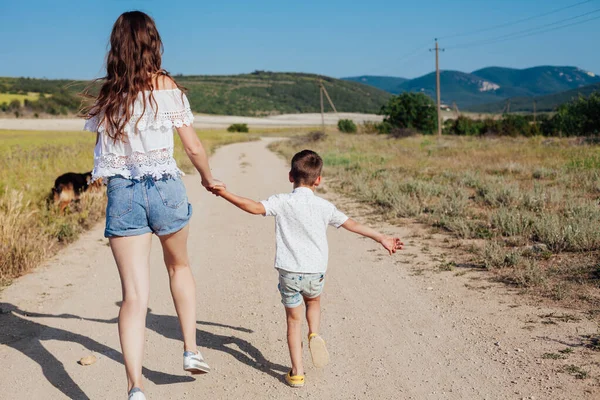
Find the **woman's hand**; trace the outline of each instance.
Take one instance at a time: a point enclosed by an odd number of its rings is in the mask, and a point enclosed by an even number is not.
[[[213,192],[213,189],[218,186],[226,189],[226,184],[223,182],[217,179],[212,178],[210,179],[202,179],[202,184],[205,188],[208,191]]]

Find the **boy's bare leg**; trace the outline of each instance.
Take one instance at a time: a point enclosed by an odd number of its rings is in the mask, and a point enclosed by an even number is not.
[[[320,304],[320,300],[321,296],[313,298],[304,298],[306,306],[306,318],[308,323],[309,331],[309,335],[313,333],[319,334],[320,326],[320,319],[321,315]]]
[[[327,350],[325,342],[319,334],[320,324],[320,296],[310,299],[305,297],[306,308],[306,316],[309,327],[309,348],[314,366],[318,368],[324,368],[329,362],[329,354]]]
[[[285,308],[287,320],[287,337],[288,345],[292,366],[291,376],[300,375],[304,375],[304,372],[302,358],[302,341],[301,337],[302,319],[302,311],[300,306],[293,308]]]

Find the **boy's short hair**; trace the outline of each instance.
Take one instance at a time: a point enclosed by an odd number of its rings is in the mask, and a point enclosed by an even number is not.
[[[290,173],[294,181],[294,183],[304,185],[313,185],[315,182],[321,175],[323,164],[323,160],[316,152],[309,150],[304,150],[294,155],[291,162],[291,169]]]

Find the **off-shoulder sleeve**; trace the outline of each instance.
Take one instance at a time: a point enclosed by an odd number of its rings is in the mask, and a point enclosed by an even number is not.
[[[90,118],[85,120],[85,122],[83,130],[95,133],[98,132],[99,123],[100,119],[98,115],[95,115]]]
[[[186,95],[178,89],[168,90],[155,91],[154,94],[155,99],[158,106],[158,112],[156,116],[156,122],[162,126],[169,128],[174,127],[178,128],[184,126],[191,126],[194,120],[194,116],[191,110],[189,101]]]

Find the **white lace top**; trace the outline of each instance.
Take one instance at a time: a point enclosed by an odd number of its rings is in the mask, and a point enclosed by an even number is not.
[[[178,89],[156,90],[152,92],[156,104],[149,100],[150,91],[140,92],[135,102],[132,116],[126,125],[124,131],[126,139],[115,141],[108,136],[104,126],[100,124],[103,116],[100,114],[86,121],[84,130],[99,133],[99,138],[94,151],[94,168],[92,174],[92,180],[119,175],[131,179],[139,179],[150,176],[157,180],[167,176],[177,176],[182,175],[173,157],[173,128],[192,124],[194,119],[187,97]],[[146,96],[146,111],[143,112],[142,96]]]

